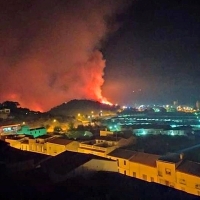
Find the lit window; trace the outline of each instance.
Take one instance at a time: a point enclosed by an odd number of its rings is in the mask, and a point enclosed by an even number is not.
[[[143,176],[143,180],[147,180],[147,175],[145,175],[143,174],[142,178]]]
[[[165,172],[167,175],[171,175],[171,169],[166,168],[165,171]]]
[[[160,171],[158,171],[158,176],[162,176],[162,172]]]
[[[179,183],[185,185],[186,185],[186,183],[185,179],[179,179]]]
[[[133,177],[136,177],[136,172],[133,172]]]
[[[197,189],[200,189],[200,184],[195,184],[195,188]]]

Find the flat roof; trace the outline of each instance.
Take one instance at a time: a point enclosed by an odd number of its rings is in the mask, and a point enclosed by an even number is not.
[[[128,160],[138,152],[134,151],[123,149],[115,149],[115,150],[111,152],[108,154],[106,155],[118,158],[128,159]]]
[[[115,136],[114,136],[99,136],[94,139],[99,140],[112,141],[118,141],[123,138]]]
[[[13,140],[18,140],[26,138],[28,136],[22,135],[18,135],[14,134],[16,135],[8,135],[4,138],[6,139]]]
[[[52,135],[45,134],[47,135],[42,135],[37,137],[37,139],[44,139],[51,138],[52,136],[52,138],[56,136]]]
[[[68,140],[63,138],[53,138],[55,139],[51,139],[51,140],[47,142],[50,143],[63,145],[67,145],[72,142],[74,142],[72,140]]]
[[[93,153],[94,152],[105,153],[105,151],[96,149],[92,149],[83,147],[79,147],[79,149],[86,150],[87,150],[91,151],[91,149]]]
[[[156,159],[157,161],[160,156],[160,155],[151,154],[140,152],[138,152],[132,156],[130,160],[130,162],[134,162],[142,164],[153,167],[156,167]]]
[[[24,140],[20,143],[25,144],[29,144],[29,141],[28,140]]]
[[[190,174],[196,176],[200,176],[200,163],[198,163],[186,160],[186,161],[183,162],[178,166],[177,171],[182,172],[188,174]]]

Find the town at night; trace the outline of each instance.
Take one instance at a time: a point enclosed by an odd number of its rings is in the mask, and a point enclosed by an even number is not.
[[[177,1],[155,0],[37,0],[10,0],[0,2],[0,137],[0,199],[41,199],[45,200],[56,199],[66,199],[70,200],[85,199],[105,200],[156,199],[197,200],[200,195],[200,89],[199,85],[200,65],[199,55],[200,51],[200,19],[199,15],[200,5],[197,0],[183,0]]]

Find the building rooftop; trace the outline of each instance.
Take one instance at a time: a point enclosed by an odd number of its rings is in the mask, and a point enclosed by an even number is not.
[[[24,140],[20,143],[23,144],[29,144],[29,141],[28,140]]]
[[[34,130],[47,129],[44,127],[38,127],[34,128],[30,128],[31,131]]]
[[[125,159],[129,159],[128,160],[132,157],[138,152],[124,149],[115,149],[115,150],[109,153],[108,156],[116,157]]]
[[[157,161],[160,156],[161,155],[157,155],[140,152],[138,152],[132,156],[130,160],[130,162],[134,162],[142,164],[149,166],[156,167],[156,159]]]
[[[193,162],[191,161],[187,161],[187,160],[183,162],[178,166],[177,171],[189,174],[196,176],[200,176],[200,163]]]
[[[68,140],[63,138],[53,138],[55,139],[51,139],[51,140],[47,142],[50,143],[63,145],[67,145],[72,142],[74,142],[72,140]]]
[[[62,153],[55,156],[50,159],[49,159],[41,164],[43,166],[48,169],[52,170],[59,174],[63,174],[67,172],[69,172],[74,169],[87,162],[93,158],[95,157],[89,154],[85,154],[74,152],[66,151]]]
[[[94,146],[99,147],[107,148],[108,147],[112,147],[114,145],[109,145],[106,143],[98,143],[94,144]]]
[[[93,149],[92,150],[94,154],[94,152],[105,153],[105,150]],[[80,149],[92,151],[91,150],[90,148],[83,147],[79,147]]]
[[[16,140],[20,140],[26,137],[25,135],[9,135],[5,137],[5,139]]]
[[[181,161],[182,160],[180,156],[180,154],[175,153],[171,153],[160,157],[159,158],[158,160],[166,162],[175,163],[177,163]]]
[[[118,141],[123,138],[119,137],[115,136],[116,137],[110,136],[99,136],[94,139],[99,140],[112,141]]]
[[[54,135],[50,135],[46,134],[48,135],[42,135],[37,137],[37,139],[46,139],[56,137]]]
[[[1,150],[0,153],[0,161],[9,164],[13,164],[17,162],[20,162],[29,160],[33,159],[35,163],[39,162],[39,161],[51,156],[49,156],[45,155],[27,151],[22,151],[18,149],[13,148],[9,146],[8,146],[6,150],[2,152]]]

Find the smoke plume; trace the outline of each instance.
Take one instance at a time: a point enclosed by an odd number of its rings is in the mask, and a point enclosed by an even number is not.
[[[45,111],[56,105],[72,99],[87,98],[102,101],[107,101],[102,97],[101,88],[104,81],[103,76],[105,65],[105,61],[102,54],[99,50],[101,43],[109,33],[113,24],[113,18],[117,13],[121,12],[123,7],[127,5],[123,0],[59,0],[8,0],[0,2],[0,25],[1,29],[0,34],[0,101],[10,100],[20,102],[22,107],[28,107],[34,110],[38,110]]]

